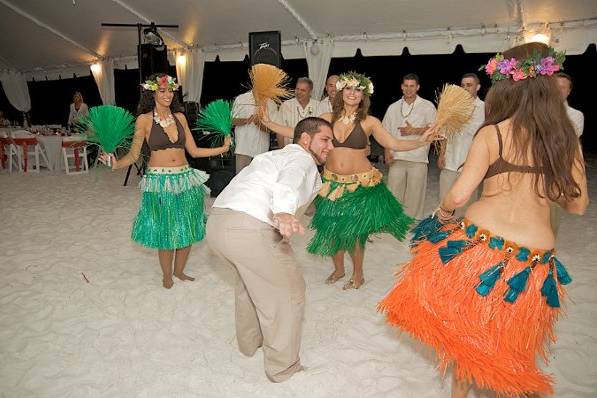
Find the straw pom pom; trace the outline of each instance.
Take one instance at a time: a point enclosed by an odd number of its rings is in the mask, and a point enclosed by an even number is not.
[[[451,84],[445,84],[439,96],[436,121],[437,128],[440,134],[445,137],[449,137],[460,131],[463,125],[467,123],[470,119],[475,107],[474,102],[474,98],[464,89],[458,86]]]
[[[249,73],[251,81],[251,87],[257,106],[264,106],[269,98],[270,99],[277,103],[281,103],[283,99],[291,98],[292,90],[288,89],[289,77],[284,71],[272,65],[262,64],[253,65]]]
[[[99,145],[105,153],[112,153],[118,148],[126,148],[130,146],[132,136],[134,132],[134,124],[135,118],[131,113],[124,109],[116,106],[108,105],[104,105],[91,108],[88,116],[83,118],[80,124],[84,126],[87,134],[87,142]]]

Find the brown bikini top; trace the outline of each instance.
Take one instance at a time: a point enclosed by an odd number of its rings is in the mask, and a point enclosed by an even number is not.
[[[499,146],[499,156],[489,167],[484,178],[487,179],[494,176],[499,174],[512,172],[529,173],[540,173],[540,169],[536,166],[518,165],[513,164],[507,161],[502,157],[503,145],[501,133],[498,126],[496,124],[495,126],[497,133],[498,142]]]
[[[171,142],[163,128],[154,120],[151,129],[147,142],[150,149],[152,151],[162,150],[170,148],[184,148],[186,140],[184,129],[177,117],[173,115],[176,125],[178,133],[178,138],[175,142]]]
[[[368,145],[368,138],[365,132],[362,127],[360,122],[357,121],[353,129],[346,138],[343,142],[339,142],[334,135],[332,142],[334,147],[341,147],[355,149],[366,149]]]

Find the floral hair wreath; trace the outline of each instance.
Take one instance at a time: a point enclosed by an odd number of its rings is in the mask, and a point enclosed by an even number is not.
[[[515,81],[525,80],[530,77],[533,78],[540,75],[545,75],[550,76],[554,73],[563,69],[563,63],[565,59],[565,53],[556,51],[553,47],[549,47],[549,55],[543,58],[538,52],[534,52],[530,57],[519,60],[513,58],[509,59],[505,59],[501,53],[496,54],[496,56],[490,59],[486,65],[481,66],[480,70],[485,69],[485,71],[491,78],[492,83],[511,78]]]
[[[336,84],[336,89],[339,91],[347,87],[355,88],[361,90],[365,95],[369,96],[373,94],[374,90],[373,84],[370,79],[366,76],[362,74],[352,71],[348,72],[340,75]]]
[[[141,86],[144,90],[157,91],[159,87],[166,88],[170,91],[175,91],[179,88],[179,84],[176,82],[176,78],[174,78],[168,75],[163,75],[165,76],[158,77],[154,80],[146,80],[145,83],[142,83]]]

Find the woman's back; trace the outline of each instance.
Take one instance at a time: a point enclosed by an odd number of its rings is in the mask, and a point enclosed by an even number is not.
[[[518,164],[514,159],[511,124],[508,119],[495,126],[487,126],[485,134],[488,152],[489,166],[483,182],[483,188],[480,200],[469,207],[466,213],[466,217],[476,224],[491,231],[495,234],[528,247],[549,249],[553,248],[555,239],[550,226],[550,219],[549,200],[545,197],[540,197],[535,188],[535,179],[539,170],[534,167],[534,159],[532,159],[532,148],[528,148],[526,164]]]

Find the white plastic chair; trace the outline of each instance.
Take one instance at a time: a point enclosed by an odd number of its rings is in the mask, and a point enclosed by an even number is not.
[[[62,145],[62,150],[66,174],[69,175],[88,173],[89,167],[87,157],[87,144],[85,141],[63,140]],[[72,165],[68,160],[73,159]],[[80,163],[77,166],[77,157]]]
[[[19,164],[20,165],[19,170],[25,172],[30,172],[28,171],[39,173],[41,168],[40,157],[44,161],[47,168],[51,169],[47,156],[43,148],[38,141],[36,136],[25,130],[19,130],[11,132],[11,137],[13,140],[13,144],[17,152]]]

